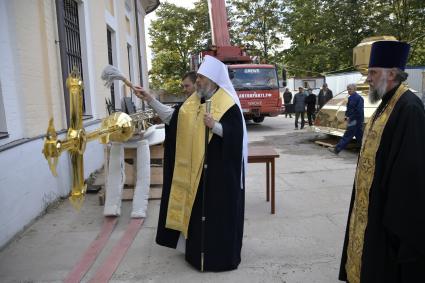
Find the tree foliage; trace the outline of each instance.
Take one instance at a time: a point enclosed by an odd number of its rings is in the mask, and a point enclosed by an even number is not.
[[[425,64],[424,47],[424,38],[418,38],[425,33],[425,1],[421,0],[357,0],[337,1],[315,0],[283,0],[286,8],[286,15],[283,22],[286,34],[292,41],[291,47],[283,52],[284,61],[290,73],[294,75],[309,75],[322,74],[341,69],[349,69],[352,65],[352,49],[366,37],[381,35],[393,35],[399,40],[408,42],[417,39],[413,44],[412,52],[408,64]]]
[[[190,54],[194,54],[205,48],[208,43],[209,33],[207,0],[199,0],[193,9],[188,9],[168,3],[162,3],[156,12],[158,18],[153,21],[149,30],[149,34],[152,40],[151,47],[153,53],[152,68],[150,72],[151,88],[163,89],[168,93],[177,94],[181,93],[180,81],[182,76],[189,70],[189,60]]]
[[[383,9],[381,15],[381,22],[377,23],[380,28],[379,32],[394,35],[397,39],[411,43],[412,47],[408,64],[413,65],[425,65],[425,0],[381,0],[382,5],[388,9]]]
[[[345,0],[341,1],[319,0],[227,0],[229,26],[232,45],[246,46],[250,55],[257,55],[271,63],[280,66],[284,65],[290,75],[300,76],[325,74],[332,71],[352,69],[352,49],[366,37],[381,35],[392,35],[401,41],[411,42],[412,49],[408,64],[413,65],[425,65],[425,0]],[[152,48],[154,55],[151,73],[152,86],[173,93],[179,92],[180,77],[189,69],[189,56],[207,48],[211,41],[207,0],[198,0],[193,9],[187,9],[166,3],[161,4],[157,11],[158,19],[153,22],[149,32],[152,38]],[[292,42],[288,50],[283,49],[285,38]]]
[[[267,62],[276,54],[277,50],[281,47],[283,36],[281,23],[284,15],[284,10],[280,0],[253,0],[249,1],[241,0],[228,0],[229,8],[230,33],[233,45],[243,45],[249,50],[250,54],[259,56]]]

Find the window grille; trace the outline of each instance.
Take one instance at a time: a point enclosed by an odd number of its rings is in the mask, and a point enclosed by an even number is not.
[[[82,64],[79,18],[78,7],[79,3],[75,0],[56,0],[56,4],[58,24],[59,45],[60,49],[62,70],[62,74],[64,86],[65,99],[67,119],[69,126],[69,94],[65,84],[66,84],[66,79],[74,66],[79,70],[81,77],[84,82],[84,76]],[[82,93],[83,97],[83,113],[85,113],[85,100],[84,89]]]
[[[107,30],[107,37],[108,55],[108,61],[109,65],[113,65],[113,58],[112,39],[112,31],[108,29]],[[113,108],[114,112],[115,110],[115,101],[114,86],[114,82],[111,86],[110,90],[111,96],[111,104]]]

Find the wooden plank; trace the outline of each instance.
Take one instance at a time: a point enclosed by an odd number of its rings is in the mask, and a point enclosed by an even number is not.
[[[151,168],[151,180],[150,184],[153,185],[162,185],[163,181],[163,167],[158,167],[154,166],[152,167]]]
[[[336,144],[336,142],[330,143],[332,142],[328,142],[327,140],[325,141],[315,141],[315,143],[321,146],[328,147],[334,147]]]
[[[133,199],[134,193],[134,187],[126,187],[128,186],[124,187],[121,198],[124,201],[128,201]],[[105,191],[103,186],[102,188],[97,195],[98,195],[99,205],[102,206],[104,205],[106,196]]]
[[[124,148],[124,159],[133,159],[135,161],[137,157],[137,149],[135,148]]]
[[[134,192],[134,187],[124,187],[122,194],[122,198],[120,198],[124,201],[126,201],[133,200]]]
[[[162,191],[162,186],[155,186],[155,185],[151,187],[149,191],[149,200],[157,200],[161,199]],[[132,187],[127,187],[123,189],[122,200],[124,201],[128,201],[133,200],[134,194],[134,188]]]
[[[150,184],[153,185],[162,185],[163,179],[163,167],[161,166],[151,166]],[[136,174],[134,171],[134,167],[126,163],[125,166],[125,170],[126,178],[125,185],[130,186],[135,186],[135,180]]]
[[[136,177],[136,171],[135,173],[136,166],[125,162],[125,183],[123,184],[133,186],[135,185]]]
[[[157,200],[161,199],[162,191],[162,184],[160,185],[155,185],[155,184],[150,186],[149,196],[149,200]],[[123,190],[122,196],[122,200],[124,201],[128,201],[133,200],[134,194],[134,187],[125,187]],[[98,194],[99,205],[102,206],[104,205],[106,196],[104,190],[103,186],[101,190]]]
[[[150,158],[153,159],[163,159],[164,151],[163,145],[162,144],[160,145],[155,145],[150,147]]]
[[[162,191],[162,185],[161,187],[155,188],[156,187],[151,187],[150,190],[149,196],[149,200],[157,200],[161,199]]]
[[[335,147],[339,140],[340,139],[337,138],[333,139],[329,139],[317,140],[316,139],[315,144],[317,144],[324,147]],[[346,147],[346,149],[358,149],[359,147],[359,146],[353,139]]]

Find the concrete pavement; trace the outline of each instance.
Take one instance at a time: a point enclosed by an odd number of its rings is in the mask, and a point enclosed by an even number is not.
[[[177,251],[156,245],[154,241],[160,201],[150,201],[146,220],[110,282],[294,282],[316,282],[324,283],[337,282],[338,269],[357,157],[357,152],[343,151],[338,156],[313,143],[318,134],[307,130],[294,130],[293,119],[280,117],[266,118],[262,124],[248,124],[249,143],[253,145],[271,145],[280,153],[280,158],[276,160],[276,215],[270,215],[270,204],[265,201],[265,164],[249,164],[247,175],[245,222],[242,262],[237,270],[223,273],[199,273],[184,261],[184,255]],[[0,252],[0,282],[61,282],[67,275],[100,231],[103,221],[103,207],[99,206],[97,195],[88,195],[81,211],[77,213],[66,199],[47,209],[46,213],[31,225]],[[122,214],[106,246],[82,281],[88,282],[123,234],[130,220],[131,202],[123,202]]]

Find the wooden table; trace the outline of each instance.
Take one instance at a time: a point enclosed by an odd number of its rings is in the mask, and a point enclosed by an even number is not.
[[[270,202],[270,178],[271,180],[271,214],[275,214],[275,158],[278,158],[280,156],[273,147],[265,146],[248,146],[248,163],[266,163],[266,200]],[[271,173],[271,178],[269,177]]]

